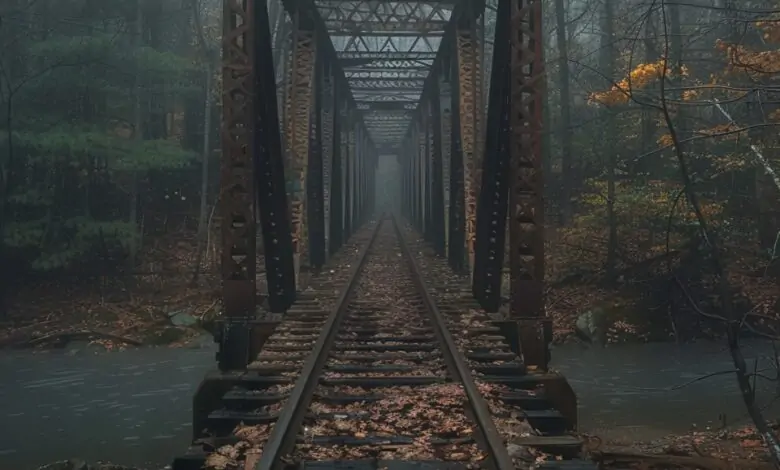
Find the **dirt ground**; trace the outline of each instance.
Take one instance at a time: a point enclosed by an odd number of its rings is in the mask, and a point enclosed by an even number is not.
[[[47,347],[63,346],[73,341],[91,341],[111,349],[116,347],[150,345],[179,345],[200,334],[199,323],[219,309],[220,281],[213,256],[207,257],[197,283],[193,283],[192,255],[195,251],[194,241],[174,237],[169,243],[164,240],[151,244],[132,274],[114,275],[77,282],[69,280],[31,283],[18,290],[10,300],[11,308],[7,318],[0,318],[0,348]]]
[[[770,462],[767,447],[753,427],[748,426],[714,431],[693,432],[681,435],[674,435],[648,442],[602,441],[596,436],[584,436],[587,441],[586,447],[592,458],[602,464],[604,468],[671,469],[735,470],[774,469]],[[774,425],[773,430],[777,435],[778,426]]]

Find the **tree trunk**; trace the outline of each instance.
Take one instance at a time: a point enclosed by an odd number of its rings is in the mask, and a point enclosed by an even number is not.
[[[615,187],[617,159],[614,132],[616,125],[615,110],[603,106],[603,133],[604,153],[607,159],[606,163],[607,183],[607,222],[609,230],[607,251],[606,268],[607,279],[611,282],[616,281],[618,237],[615,209],[616,192]],[[615,74],[614,13],[614,7],[613,2],[606,1],[603,8],[601,56],[600,58],[602,73],[612,81]]]
[[[566,14],[563,0],[555,0],[555,8],[557,27],[558,62],[559,67],[558,76],[558,87],[560,91],[560,107],[561,113],[559,134],[561,139],[561,146],[562,152],[561,157],[562,185],[560,193],[560,209],[561,223],[565,225],[571,221],[572,213],[571,193],[573,180],[572,169],[572,159],[571,106],[570,77],[568,58],[568,46],[566,30]]]
[[[648,106],[645,106],[641,114],[641,132],[640,151],[642,155],[651,151],[656,145],[655,139],[656,127],[656,111]],[[648,13],[648,17],[645,24],[644,51],[644,64],[655,63],[658,59],[658,52],[655,47],[654,38],[655,34],[652,13]],[[645,182],[653,178],[653,171],[660,172],[663,168],[657,156],[643,156],[636,168],[642,175]]]
[[[133,136],[136,141],[143,140],[142,97],[142,80],[140,67],[137,67],[135,79],[134,114],[133,122],[134,126],[134,132]],[[137,169],[130,169],[131,175],[131,184],[129,200],[129,223],[136,227],[138,223],[139,187],[139,175]],[[140,57],[140,49],[143,44],[143,0],[137,0],[134,37],[135,55]],[[140,236],[135,236],[132,240],[130,245],[128,262],[131,270],[135,265],[138,255]]]
[[[212,95],[212,80],[213,68],[207,57],[205,69],[205,76],[204,125],[203,148],[203,159],[201,169],[201,187],[197,242],[197,250],[192,282],[194,285],[198,281],[209,228],[208,207],[208,195],[209,175],[210,143]]]

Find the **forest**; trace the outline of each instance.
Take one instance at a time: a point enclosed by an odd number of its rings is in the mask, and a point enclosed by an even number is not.
[[[701,228],[712,237],[736,310],[749,334],[773,336],[779,309],[776,262],[780,227],[776,206],[780,181],[776,167],[774,82],[780,37],[773,2],[696,1],[683,4],[634,1],[551,0],[544,3],[547,75],[545,120],[548,312],[555,320],[557,341],[578,337],[595,342],[666,340],[682,341],[723,333],[723,322],[712,321],[717,309],[710,250],[702,245]],[[0,96],[3,126],[0,130],[0,317],[5,330],[4,345],[33,343],[52,331],[107,330],[142,341],[163,341],[182,336],[181,328],[216,310],[219,213],[215,209],[218,186],[220,99],[220,2],[184,0],[148,1],[14,0],[0,9]],[[271,2],[272,35],[281,96],[290,19],[277,2]],[[483,18],[486,64],[491,58],[497,4],[489,1]]]
[[[711,277],[703,267],[709,254],[698,236],[703,224],[717,241],[725,275],[735,294],[735,308],[747,316],[746,324],[754,334],[772,334],[777,308],[776,256],[780,223],[776,211],[780,179],[774,169],[776,107],[773,87],[780,36],[771,2],[695,2],[691,4],[552,0],[545,3],[547,77],[545,122],[548,237],[548,306],[562,340],[578,330],[596,341],[688,339],[717,333],[718,327],[701,314],[714,309]],[[0,10],[2,130],[0,228],[2,321],[16,325],[56,314],[85,321],[130,322],[122,327],[130,332],[140,309],[157,321],[182,309],[207,310],[215,293],[197,283],[214,280],[218,216],[214,210],[218,161],[220,20],[218,3],[185,0],[116,2],[17,0]],[[273,15],[277,59],[283,56],[285,15],[278,6]],[[485,16],[485,56],[489,58],[496,5],[489,5]],[[692,208],[685,188],[696,194],[699,210]],[[680,174],[679,158],[685,161],[687,175]]]
[[[553,318],[556,343],[686,342],[699,339],[746,336],[777,339],[780,335],[780,122],[777,81],[780,76],[780,3],[775,0],[543,0],[546,73],[544,121],[547,313]],[[0,348],[61,346],[82,338],[94,338],[107,349],[125,345],[182,345],[219,312],[219,182],[221,98],[221,1],[215,0],[6,0],[0,2]],[[280,104],[284,101],[291,21],[278,0],[268,0]],[[498,0],[489,0],[482,19],[485,35],[483,64],[491,63]],[[386,184],[376,190],[388,198],[396,188]],[[258,289],[265,290],[261,262]]]
[[[2,132],[0,184],[0,319],[12,327],[40,320],[135,330],[167,318],[168,306],[197,306],[214,296],[206,281],[198,286],[199,274],[212,275],[215,239],[208,230],[213,224],[218,164],[220,19],[219,2],[175,1],[22,1],[4,2],[0,10]],[[39,336],[46,330],[34,328]]]

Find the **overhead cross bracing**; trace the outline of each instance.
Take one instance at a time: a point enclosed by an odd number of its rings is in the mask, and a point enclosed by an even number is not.
[[[447,25],[451,19],[456,1],[356,1],[316,0],[316,5],[328,31],[359,109],[365,110],[364,119],[367,130],[375,144],[380,146],[398,144],[411,123],[412,114],[404,111],[415,109],[422,96],[424,86],[442,42]]]

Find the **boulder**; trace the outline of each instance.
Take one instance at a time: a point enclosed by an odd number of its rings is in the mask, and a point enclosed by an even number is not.
[[[577,334],[583,339],[589,342],[602,345],[606,344],[607,334],[606,336],[609,320],[609,314],[603,307],[596,307],[579,315],[576,321],[575,326]]]
[[[167,313],[171,323],[175,326],[184,327],[190,327],[198,325],[198,319],[192,315],[183,310]]]
[[[136,467],[132,467],[112,464],[105,463],[101,463],[94,465],[89,465],[84,461],[77,459],[70,459],[40,466],[37,470],[143,470]]]

